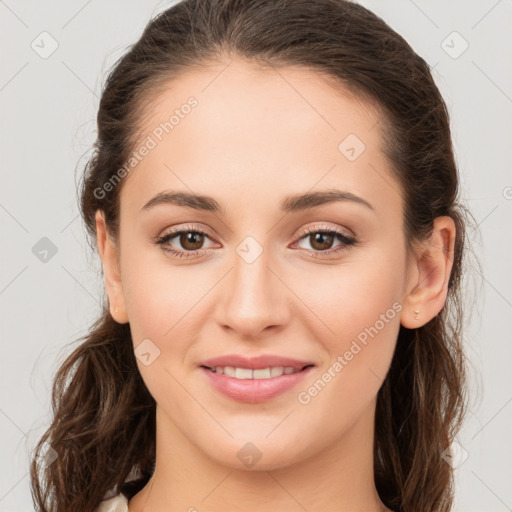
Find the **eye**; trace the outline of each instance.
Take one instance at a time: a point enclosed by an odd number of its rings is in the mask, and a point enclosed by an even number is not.
[[[200,229],[189,227],[180,228],[182,229],[172,231],[165,233],[161,236],[157,237],[156,244],[161,245],[163,250],[181,258],[187,258],[195,256],[204,249],[203,245],[205,240],[210,238],[208,233]],[[182,247],[175,248],[172,247],[172,243],[176,243]]]
[[[358,244],[357,240],[341,231],[325,226],[312,226],[304,231],[301,236],[293,245],[299,245],[299,248],[307,251],[314,257],[328,257],[348,249],[349,247]],[[205,248],[203,246],[205,239],[212,240],[210,234],[202,230],[192,226],[186,226],[179,229],[171,230],[156,238],[155,243],[161,246],[163,250],[179,258],[191,258],[203,253],[203,255],[209,253],[212,246]],[[309,242],[311,249],[300,244],[304,242]],[[176,243],[179,247],[173,246]],[[335,245],[337,241],[339,245]]]
[[[349,247],[357,244],[357,240],[341,231],[332,228],[314,226],[307,229],[305,233],[301,236],[297,242],[300,248],[304,249],[311,253],[315,257],[331,256],[332,255],[348,249]],[[312,249],[300,245],[302,241],[309,243]],[[339,245],[333,245],[338,241]]]

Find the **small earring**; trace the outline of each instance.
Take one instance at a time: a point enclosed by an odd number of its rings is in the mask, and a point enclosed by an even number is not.
[[[117,306],[114,311],[116,313],[118,313],[119,310]]]
[[[414,310],[414,312],[416,316],[415,315],[415,320],[418,320],[419,316],[418,318],[419,310]]]

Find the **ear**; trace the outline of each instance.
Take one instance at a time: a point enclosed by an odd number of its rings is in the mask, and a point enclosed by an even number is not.
[[[445,305],[448,289],[448,284],[453,264],[456,227],[452,218],[447,216],[435,218],[433,232],[428,241],[419,246],[417,253],[411,265],[412,270],[407,285],[408,292],[404,300],[401,318],[401,323],[404,327],[412,329],[417,328],[425,324],[437,315]]]
[[[97,210],[95,216],[98,252],[102,261],[106,289],[109,301],[110,313],[114,320],[121,324],[127,323],[128,319],[126,311],[119,266],[118,251],[107,230],[104,214],[101,210]]]

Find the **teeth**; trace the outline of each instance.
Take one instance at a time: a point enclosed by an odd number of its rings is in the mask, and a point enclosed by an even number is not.
[[[220,367],[210,368],[213,372],[222,374],[239,379],[266,379],[280,376],[286,374],[296,373],[302,370],[289,367],[271,367],[263,369],[255,369],[255,370],[244,368],[238,368],[228,366],[224,367]]]
[[[272,367],[270,370],[270,376],[273,377],[283,375],[284,371],[284,368],[282,367]]]
[[[256,369],[252,371],[253,375],[252,376],[253,379],[267,379],[271,377],[271,371],[270,367],[265,369]]]
[[[235,377],[236,375],[235,369],[236,368],[227,366],[228,367],[224,367],[224,374],[225,374],[230,377]]]
[[[253,375],[253,370],[249,369],[237,368],[235,370],[235,377],[238,379],[251,379]]]

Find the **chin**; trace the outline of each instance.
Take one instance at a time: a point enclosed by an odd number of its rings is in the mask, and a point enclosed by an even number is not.
[[[305,459],[305,452],[304,447],[296,443],[288,445],[283,444],[283,438],[277,438],[271,441],[245,441],[235,440],[221,450],[211,451],[212,444],[209,445],[206,454],[217,463],[236,470],[255,471],[270,471],[282,469]],[[218,449],[220,444],[216,444]]]

